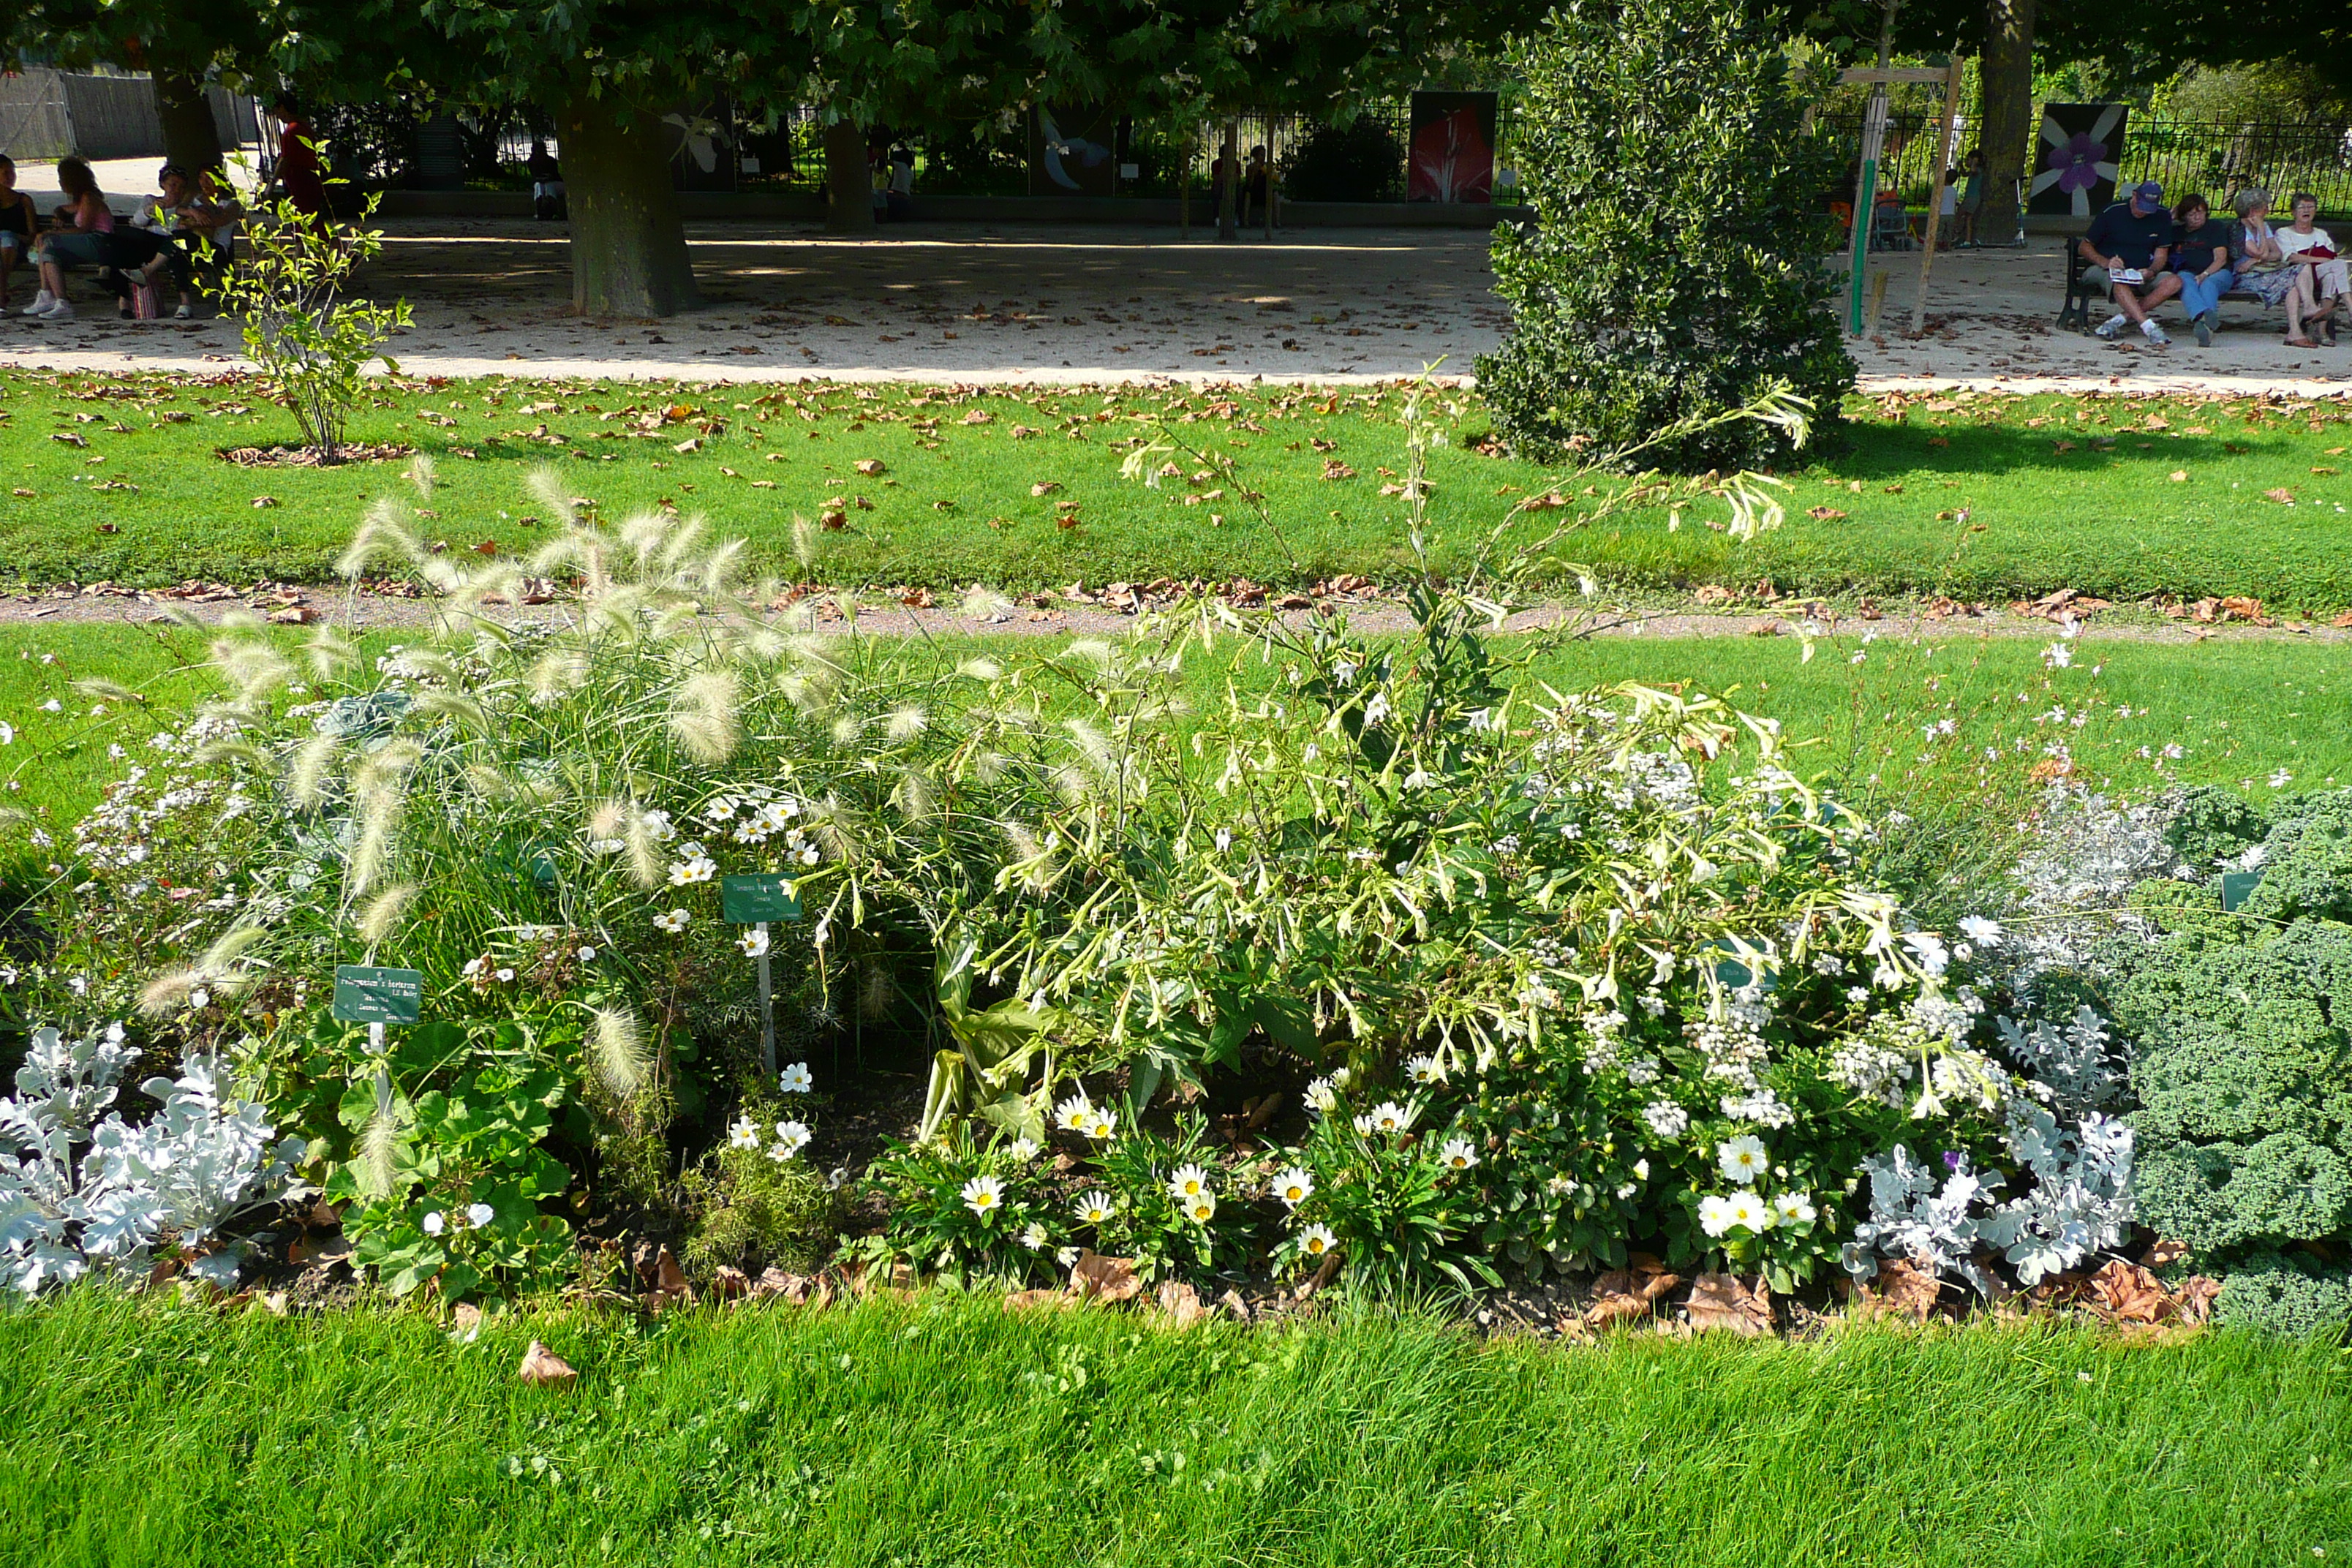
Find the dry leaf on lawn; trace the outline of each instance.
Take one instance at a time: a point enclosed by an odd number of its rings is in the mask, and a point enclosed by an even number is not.
[[[1030,492],[1033,497],[1043,497],[1060,490],[1064,488],[1058,481],[1045,480],[1033,483],[1030,488]]]
[[[1658,1299],[1679,1284],[1679,1276],[1661,1270],[1627,1268],[1606,1271],[1595,1280],[1593,1301],[1582,1318],[1586,1326],[1597,1328],[1618,1322],[1645,1319],[1654,1315]]]
[[[1157,1289],[1155,1299],[1160,1308],[1179,1330],[1189,1328],[1207,1318],[1211,1310],[1202,1301],[1194,1287],[1185,1282],[1171,1280],[1162,1282]]]
[[[859,459],[855,462],[854,467],[856,472],[863,476],[871,477],[882,475],[887,471],[885,463],[878,459]]]
[[[1906,1259],[1882,1260],[1875,1279],[1859,1285],[1856,1299],[1864,1315],[1902,1317],[1923,1325],[1933,1311],[1940,1296],[1941,1286],[1935,1274]]]
[[[2158,1323],[2172,1314],[2175,1303],[2150,1270],[2120,1259],[2113,1259],[2090,1277],[2091,1309],[2113,1322],[2145,1325]]]
[[[568,1389],[576,1383],[578,1373],[570,1364],[550,1351],[540,1341],[532,1340],[530,1344],[519,1368],[518,1375],[523,1382],[538,1386]]]
[[[1084,1298],[1118,1303],[1134,1299],[1143,1289],[1143,1282],[1137,1277],[1133,1259],[1103,1257],[1090,1249],[1084,1249],[1072,1270],[1072,1287]]]

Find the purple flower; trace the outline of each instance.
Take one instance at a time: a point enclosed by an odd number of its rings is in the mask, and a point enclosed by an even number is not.
[[[1964,1163],[1966,1156],[1962,1152],[1945,1152],[1941,1158],[1948,1171],[1957,1171]]]
[[[2076,132],[2064,146],[2053,149],[2048,155],[2046,167],[2063,170],[2056,182],[2058,189],[2071,193],[2091,190],[2100,180],[2096,165],[2108,157],[2108,147],[2086,132]]]

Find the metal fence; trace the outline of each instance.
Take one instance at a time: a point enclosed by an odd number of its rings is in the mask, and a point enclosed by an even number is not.
[[[2318,121],[2219,122],[2165,120],[2135,115],[2128,119],[2117,172],[2120,184],[2157,179],[2171,196],[2201,190],[2218,208],[2235,189],[2260,185],[2279,200],[2294,190],[2316,195],[2324,211],[2352,211],[2352,125]],[[1895,112],[1889,115],[1880,174],[1880,189],[1896,193],[1913,205],[1923,205],[1930,194],[1941,121],[1933,112]],[[1850,163],[1859,152],[1862,124],[1859,115],[1825,121]],[[1953,142],[1956,165],[1975,142],[1975,129],[1963,115]],[[1849,172],[1844,188],[1850,191],[1853,175]]]

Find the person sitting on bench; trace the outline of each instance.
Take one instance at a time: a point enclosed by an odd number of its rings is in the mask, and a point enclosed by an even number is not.
[[[2164,346],[2170,342],[2148,311],[2179,291],[2181,279],[2166,265],[2176,235],[2172,214],[2164,206],[2161,184],[2151,180],[2136,186],[2127,199],[2112,205],[2096,218],[2079,246],[2084,262],[2105,268],[2116,313],[2095,331],[2102,338],[2114,339],[2127,321],[2137,325],[2151,346]]]
[[[2318,203],[2315,195],[2298,191],[2290,199],[2291,226],[2273,231],[2286,268],[2297,275],[2297,289],[2288,296],[2288,346],[2302,348],[2315,347],[2313,339],[2328,347],[2336,346],[2335,317],[2339,301],[2352,286],[2345,262],[2327,230],[2315,226]]]
[[[67,202],[56,210],[53,227],[37,242],[34,258],[39,267],[39,289],[33,302],[22,314],[34,319],[71,321],[76,312],[65,297],[64,269],[76,265],[103,269],[111,266],[114,216],[85,158],[68,155],[56,164],[55,174]]]
[[[2170,257],[2171,268],[2180,279],[2180,296],[2200,347],[2210,347],[2218,321],[2218,303],[2233,285],[2239,256],[2233,241],[2241,231],[2237,224],[2211,221],[2209,205],[2203,195],[2185,195],[2173,210],[2179,236]]]

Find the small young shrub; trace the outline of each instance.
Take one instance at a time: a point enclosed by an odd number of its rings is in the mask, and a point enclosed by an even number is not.
[[[731,1267],[754,1277],[768,1266],[804,1274],[821,1263],[832,1249],[838,1213],[835,1192],[803,1159],[773,1157],[772,1151],[732,1142],[714,1155],[715,1173],[690,1172],[686,1184],[688,1203],[701,1206],[701,1214],[685,1245],[684,1262],[693,1279],[707,1281],[719,1267]]]
[[[1781,39],[1763,10],[1745,2],[1697,7],[1672,0],[1574,0],[1514,48],[1528,89],[1521,121],[1523,177],[1534,192],[1535,225],[1497,228],[1493,253],[1497,289],[1515,308],[1509,340],[1476,363],[1481,393],[1513,447],[1547,461],[1572,447],[1592,457],[1631,447],[1691,415],[1745,406],[1776,383],[1811,401],[1820,437],[1830,439],[1856,373],[1828,306],[1833,279],[1821,260],[1837,243],[1822,198],[1836,179],[1837,161],[1825,135],[1803,125],[1810,91],[1792,77]],[[1688,471],[1779,465],[1794,451],[1785,430],[1743,422],[1691,431],[1643,460]]]

